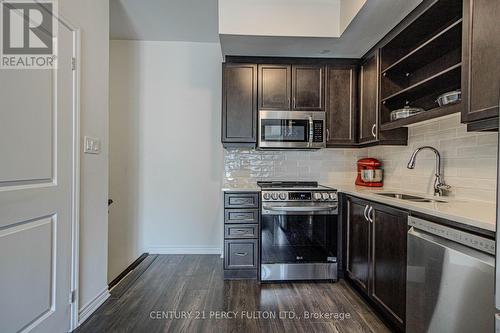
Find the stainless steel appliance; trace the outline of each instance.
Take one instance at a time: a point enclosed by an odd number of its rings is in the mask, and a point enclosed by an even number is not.
[[[434,333],[451,332],[456,333],[465,332],[493,332],[495,308],[493,298],[494,293],[495,259],[495,241],[490,239],[467,232],[420,219],[415,217],[409,217],[407,279],[406,333],[424,332]]]
[[[259,128],[260,130],[258,143],[258,147],[262,149],[318,149],[326,147],[325,122],[326,117],[325,112],[314,111],[310,112],[294,111],[259,111]]]
[[[495,319],[495,323],[496,333],[500,332],[500,246],[497,246],[496,258],[495,287],[495,304],[496,310]],[[496,209],[497,207],[496,222],[496,244],[498,245],[500,241],[499,225],[500,217],[500,187],[498,183],[498,179],[500,179],[500,166],[497,167],[497,202]],[[498,152],[497,156],[500,156],[500,145],[498,145]],[[500,131],[499,133],[499,141],[500,139]],[[497,159],[497,165],[498,165],[498,157]],[[499,95],[500,97],[500,90]],[[500,106],[500,100],[499,103]]]
[[[261,197],[262,201],[261,228],[261,281],[311,280],[337,280],[338,226],[337,220],[338,208],[337,190],[326,187],[320,186],[315,182],[258,182],[262,188]]]

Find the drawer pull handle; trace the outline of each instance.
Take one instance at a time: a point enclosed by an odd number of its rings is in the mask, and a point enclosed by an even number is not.
[[[252,219],[252,216],[251,216],[247,214],[246,215],[240,214],[242,215],[233,215],[233,218],[236,219]]]
[[[240,256],[247,256],[248,254],[248,252],[238,252],[236,253],[235,254],[235,255]]]
[[[234,230],[233,233],[238,234],[249,234],[251,233],[247,230]]]

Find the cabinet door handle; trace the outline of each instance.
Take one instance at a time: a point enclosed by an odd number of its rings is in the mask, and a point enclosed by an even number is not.
[[[288,108],[291,108],[291,100],[289,96],[288,99]]]
[[[326,141],[329,142],[330,140],[330,133],[329,129],[326,129],[327,138]]]
[[[377,135],[376,133],[377,125],[378,124],[374,124],[372,127],[371,131],[374,138],[375,137],[376,139]]]
[[[293,109],[297,108],[296,107],[296,99],[297,98],[293,97]]]
[[[235,255],[240,256],[247,256],[248,254],[248,252],[238,252],[236,253],[235,254]]]
[[[374,211],[372,206],[370,206],[370,207],[367,214],[368,218],[368,219],[372,224],[373,222],[373,211]]]
[[[366,205],[364,210],[364,214],[363,212],[366,221],[370,221],[369,220],[367,216],[367,212],[369,207],[370,206]]]

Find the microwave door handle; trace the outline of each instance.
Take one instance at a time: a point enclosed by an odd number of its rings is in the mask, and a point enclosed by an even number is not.
[[[309,138],[308,147],[311,148],[313,144],[314,131],[313,126],[314,126],[313,117],[311,116],[309,116]]]

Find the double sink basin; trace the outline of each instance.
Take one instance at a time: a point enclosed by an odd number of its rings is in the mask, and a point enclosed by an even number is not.
[[[415,195],[404,194],[400,193],[374,193],[377,195],[394,198],[397,199],[414,202],[429,203],[446,203],[446,201],[432,198],[423,197]]]

